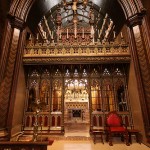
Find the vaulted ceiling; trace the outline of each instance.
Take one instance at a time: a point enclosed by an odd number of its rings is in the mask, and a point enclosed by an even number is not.
[[[45,18],[47,24],[47,28],[48,28],[56,33],[58,28],[58,25],[61,24],[61,28],[65,28],[71,26],[73,26],[75,17],[76,17],[77,23],[78,26],[85,27],[89,25],[93,20],[95,22],[91,23],[93,24],[95,32],[95,35],[98,36],[98,31],[100,31],[103,27],[103,37],[104,37],[109,27],[111,22],[113,22],[113,25],[111,29],[112,30],[116,32],[116,34],[120,32],[121,29],[125,22],[125,18],[122,10],[120,5],[119,5],[117,0],[37,0],[39,1],[35,1],[35,2],[29,13],[29,15],[27,19],[27,23],[32,32],[35,34],[37,33],[37,28],[39,24],[40,24],[44,27],[43,23]],[[91,20],[90,14],[92,10],[94,18],[95,19]],[[58,19],[60,16],[61,23],[59,23]],[[106,20],[107,18],[107,22],[105,22]],[[75,6],[76,8],[73,7]]]

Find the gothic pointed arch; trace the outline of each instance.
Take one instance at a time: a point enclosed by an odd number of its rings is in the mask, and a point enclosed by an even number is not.
[[[29,13],[32,7],[36,7],[35,3],[37,3],[44,7],[45,5],[46,9],[43,11],[44,10],[40,10],[44,13],[42,14],[38,14],[41,15],[41,18],[45,15],[47,11],[56,5],[58,5],[59,1],[52,2],[52,0],[50,1],[44,1],[44,2],[40,0],[38,1],[40,2],[38,2],[34,0],[21,0],[23,1],[17,0],[13,0],[10,8],[9,14],[11,14],[11,15],[21,19],[22,20],[26,21]],[[134,0],[129,2],[128,0],[116,0],[113,2],[117,1],[120,5],[124,12],[126,19],[131,16],[136,15],[134,14],[141,13],[144,9],[144,8],[141,2],[141,0]],[[99,3],[97,2],[94,3],[97,5],[99,5]],[[108,1],[110,0],[106,0],[104,1]],[[37,12],[36,12],[37,14],[39,13]],[[35,12],[34,15],[36,15]]]

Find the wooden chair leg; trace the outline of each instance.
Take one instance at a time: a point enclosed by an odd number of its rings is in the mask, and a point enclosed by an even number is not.
[[[112,136],[110,132],[109,135],[109,145],[112,146],[113,146],[112,141]]]
[[[104,145],[103,138],[103,134],[101,134],[101,140]]]
[[[141,144],[141,138],[140,133],[136,133],[136,142],[140,144]]]
[[[128,146],[130,146],[129,141],[129,139],[128,132],[125,132],[126,144]]]
[[[94,145],[96,142],[96,135],[94,133]]]
[[[121,141],[124,142],[124,135],[121,135]]]
[[[129,143],[132,144],[131,133],[129,133]]]
[[[97,138],[97,136],[99,137],[100,135],[101,141],[104,144],[104,142],[103,142],[103,132],[100,132],[100,133],[93,133],[93,142],[94,142],[94,145],[96,143],[96,138]],[[98,135],[99,135],[99,136]]]
[[[109,140],[109,135],[107,131],[106,133],[106,142],[110,141]]]

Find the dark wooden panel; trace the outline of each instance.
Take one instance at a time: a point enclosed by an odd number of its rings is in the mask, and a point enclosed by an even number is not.
[[[47,150],[47,146],[50,145],[54,144],[53,143],[53,141],[47,141],[41,142],[37,141],[39,142],[1,142],[0,145],[0,150],[8,149],[13,150],[18,150],[22,149],[27,150],[34,150],[32,149],[41,150]]]

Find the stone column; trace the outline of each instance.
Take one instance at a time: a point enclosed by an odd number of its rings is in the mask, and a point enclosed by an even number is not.
[[[1,73],[0,74],[0,128],[3,128],[4,131],[8,133],[8,137],[9,139],[11,135],[10,134],[12,125],[12,121],[14,108],[14,104],[15,100],[16,90],[18,79],[19,69],[22,62],[22,57],[23,49],[25,38],[24,21],[20,19],[10,15],[8,15],[6,27],[6,31],[4,33],[5,35],[3,41],[3,47],[0,64]]]
[[[140,102],[141,106],[142,115],[144,124],[145,133],[147,138],[148,138],[148,132],[150,132],[150,72],[149,55],[148,53],[150,49],[150,46],[146,43],[148,36],[147,37],[144,35],[143,28],[147,28],[143,22],[144,19],[142,18],[145,16],[145,12],[143,10],[143,12],[135,14],[135,15],[128,18],[129,33],[130,39],[130,44],[131,54],[134,64],[135,71],[138,89]]]

